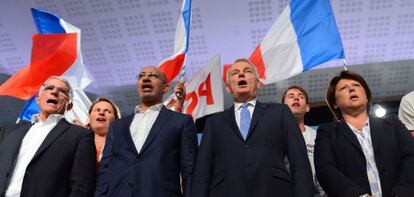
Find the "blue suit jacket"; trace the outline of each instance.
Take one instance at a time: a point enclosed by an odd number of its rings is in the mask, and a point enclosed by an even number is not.
[[[305,143],[298,126],[290,110],[286,105],[276,104],[264,104],[257,102],[254,111],[246,141],[241,135],[235,119],[234,107],[209,117],[206,122],[206,126],[197,157],[196,167],[193,179],[192,191],[193,197],[253,197],[284,196],[309,197],[314,195],[311,169],[306,151]],[[290,163],[290,174],[284,165],[286,156]]]
[[[193,120],[190,116],[171,111],[163,107],[155,121],[142,148],[140,153],[138,153],[130,133],[130,128],[134,115],[113,122],[110,127],[98,172],[97,185],[95,196],[134,196],[147,197],[190,196],[190,187],[197,146],[196,132]],[[180,185],[180,174],[182,178],[182,192]]]

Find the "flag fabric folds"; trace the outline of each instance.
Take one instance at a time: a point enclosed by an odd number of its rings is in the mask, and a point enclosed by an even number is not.
[[[180,72],[184,65],[186,53],[188,49],[189,41],[190,26],[191,10],[191,0],[183,0],[182,8],[181,13],[179,17],[176,29],[174,47],[174,54],[160,63],[159,68],[162,72],[166,74],[168,82],[172,81]]]
[[[221,76],[220,56],[216,55],[200,70],[198,71],[196,75],[185,84],[186,89],[186,93],[185,100],[183,108],[183,112],[192,116],[194,120],[210,114],[218,112],[223,111],[224,107],[223,92],[223,82]],[[172,103],[176,102],[174,93],[168,97],[168,99],[163,103],[168,107]]]
[[[31,8],[32,16],[39,34],[35,34],[33,37],[31,64],[25,67],[16,73],[0,86],[0,95],[7,95],[22,99],[30,99],[21,113],[19,118],[25,120],[30,120],[32,115],[39,112],[35,110],[37,105],[34,101],[34,96],[37,92],[42,84],[51,76],[60,76],[69,81],[73,89],[74,95],[73,102],[74,104],[73,109],[66,113],[66,119],[71,120],[78,119],[85,124],[88,120],[88,110],[91,102],[82,90],[94,80],[84,65],[81,50],[81,30],[67,22],[55,14],[35,8]]]
[[[263,39],[253,52],[249,59],[257,66],[259,77],[263,84],[268,84],[289,78],[295,75],[308,70],[316,66],[331,60],[344,58],[344,52],[342,42],[337,27],[335,19],[329,0],[291,0],[287,7],[283,11],[272,26]]]

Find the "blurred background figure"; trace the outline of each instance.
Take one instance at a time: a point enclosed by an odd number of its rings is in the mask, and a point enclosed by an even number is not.
[[[357,73],[345,70],[331,80],[326,93],[326,100],[329,107],[338,121],[321,125],[318,130],[315,146],[315,166],[318,179],[325,192],[330,196],[374,196],[378,197],[401,196],[414,196],[414,172],[412,168],[414,164],[414,141],[405,127],[396,116],[389,116],[385,118],[368,117],[368,105],[371,99],[371,92],[364,78]]]
[[[289,86],[284,92],[282,98],[282,103],[287,105],[291,110],[298,125],[304,138],[306,145],[308,158],[310,163],[315,187],[315,196],[326,196],[316,177],[314,163],[314,150],[316,134],[316,129],[313,128],[304,124],[305,122],[305,114],[310,111],[309,100],[309,96],[306,90],[299,86]]]
[[[412,91],[404,96],[401,101],[400,104],[400,106],[398,112],[398,116],[399,118],[404,124],[411,133],[412,136],[414,136],[414,91]]]

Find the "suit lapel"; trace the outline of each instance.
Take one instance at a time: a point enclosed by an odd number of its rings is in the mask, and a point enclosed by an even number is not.
[[[244,141],[243,136],[242,136],[239,128],[236,121],[235,117],[235,113],[234,104],[232,107],[225,111],[224,112],[224,118],[225,120],[229,125],[235,133],[240,139],[240,140]]]
[[[133,141],[130,129],[130,127],[132,123],[133,119],[135,115],[136,114],[133,114],[125,118],[125,122],[122,124],[123,123],[119,124],[122,125],[120,129],[114,129],[115,133],[117,131],[121,131],[123,135],[126,142],[135,153],[137,156],[138,154],[138,152]]]
[[[342,133],[349,142],[363,155],[365,154],[363,152],[361,146],[357,138],[351,129],[346,122],[342,119],[339,123],[339,127],[340,133]]]
[[[33,160],[38,156],[48,147],[62,134],[63,134],[66,129],[69,128],[70,125],[63,117],[58,123],[49,133],[46,137],[37,151],[34,156],[32,160]]]
[[[379,157],[382,155],[378,153],[381,142],[382,135],[383,131],[383,129],[387,129],[382,126],[380,121],[378,119],[374,118],[370,118],[370,122],[369,122],[371,138],[373,149],[375,157],[376,163],[379,164],[381,163],[382,159]]]
[[[257,102],[255,107],[254,110],[251,123],[250,125],[248,134],[246,139],[248,139],[254,130],[254,129],[266,110],[267,106],[266,104],[263,104],[259,102]]]
[[[173,113],[167,109],[165,108],[167,107],[163,106],[150,131],[147,137],[141,150],[140,154],[143,154],[145,151],[150,145],[161,130],[167,123],[170,118],[172,117]]]
[[[0,159],[0,166],[4,166],[4,162],[13,161],[13,166],[19,152],[22,141],[24,137],[32,125],[29,123],[22,123],[22,125],[14,128],[13,130],[7,131],[10,133],[4,138],[3,142],[0,147],[0,154],[2,159]]]

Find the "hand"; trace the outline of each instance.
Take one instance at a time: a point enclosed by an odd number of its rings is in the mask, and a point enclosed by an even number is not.
[[[88,129],[90,128],[88,126],[83,124],[79,119],[76,119],[71,122],[74,124]]]
[[[181,80],[175,85],[174,90],[174,94],[176,97],[178,101],[176,104],[175,109],[176,107],[177,111],[181,111],[183,105],[185,100],[186,91],[185,86],[185,82],[182,80]]]
[[[175,85],[174,89],[174,93],[177,98],[177,99],[182,100],[184,100],[186,92],[185,87],[185,82],[182,80],[181,80]]]

